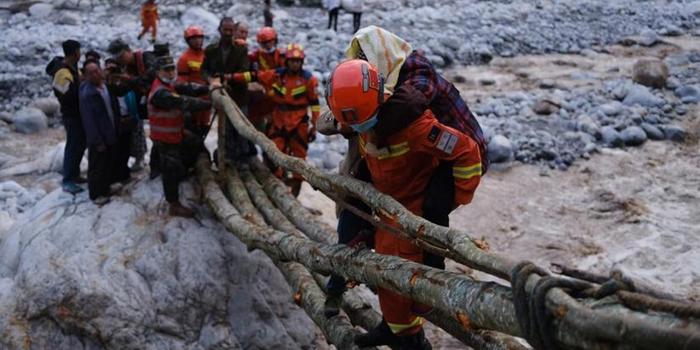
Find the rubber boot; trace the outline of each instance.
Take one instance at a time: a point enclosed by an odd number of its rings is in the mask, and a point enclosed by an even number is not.
[[[393,349],[399,349],[402,343],[402,339],[394,334],[389,327],[386,321],[383,319],[379,325],[367,333],[355,336],[354,343],[361,348],[379,346],[383,345],[391,347]]]
[[[182,217],[186,218],[190,218],[194,217],[194,214],[192,210],[183,206],[179,201],[174,201],[176,202],[170,202],[169,205],[169,215],[172,216]]]
[[[399,350],[432,350],[432,346],[425,336],[425,332],[422,328],[418,333],[412,335],[400,337],[399,336],[400,342]]]

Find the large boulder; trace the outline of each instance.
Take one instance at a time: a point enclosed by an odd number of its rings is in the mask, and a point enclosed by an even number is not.
[[[48,128],[47,116],[39,109],[31,107],[27,107],[16,112],[12,120],[15,130],[20,133],[27,134],[31,134],[40,132]]]
[[[621,131],[621,137],[623,141],[626,146],[637,146],[643,144],[647,140],[647,136],[645,132],[641,127],[635,126],[630,126]]]
[[[661,88],[665,87],[669,74],[668,68],[664,62],[658,59],[640,59],[633,65],[632,74],[633,81],[646,86],[657,88]]]
[[[246,247],[215,220],[206,208],[195,203],[198,191],[188,183],[181,184],[181,199],[197,210],[197,221],[168,217],[163,210],[164,201],[160,181],[143,181],[135,184],[123,197],[113,196],[110,203],[102,207],[95,206],[84,193],[75,196],[56,190],[47,195],[0,237],[0,349],[18,349],[26,347],[26,339],[31,339],[35,349],[313,349],[319,331],[305,313],[292,302],[292,292],[271,260],[259,251],[249,252]]]
[[[511,160],[513,156],[513,148],[512,144],[508,138],[502,135],[497,135],[492,137],[487,146],[488,151],[487,155],[490,162],[495,163],[505,162]]]
[[[193,6],[188,8],[181,16],[180,19],[182,22],[184,27],[191,25],[198,25],[204,28],[205,33],[216,33],[220,20],[218,16],[211,12],[201,7],[197,6]],[[234,16],[234,20],[238,19]]]
[[[49,117],[56,116],[60,111],[60,104],[55,97],[46,97],[44,98],[38,98],[33,102],[32,106],[42,111],[45,115]]]
[[[54,6],[50,4],[41,3],[37,3],[28,8],[29,14],[33,17],[39,18],[43,18],[48,16],[52,13],[54,12]]]
[[[614,127],[610,126],[606,126],[601,129],[601,136],[603,143],[611,147],[620,147],[624,145],[624,142],[620,134]]]
[[[634,84],[629,87],[622,103],[629,106],[638,105],[645,107],[654,107],[661,106],[665,103],[664,100],[656,96],[645,86]]]
[[[690,85],[679,86],[675,91],[675,94],[680,98],[683,103],[696,103],[700,102],[700,89],[698,86]]]

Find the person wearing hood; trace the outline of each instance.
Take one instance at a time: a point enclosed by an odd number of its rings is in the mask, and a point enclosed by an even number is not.
[[[489,166],[486,154],[486,142],[478,122],[455,87],[437,72],[429,60],[407,42],[389,31],[376,26],[369,26],[359,30],[353,37],[345,53],[348,59],[362,59],[377,67],[384,78],[384,92],[387,97],[377,112],[377,124],[373,129],[380,139],[402,129],[421,116],[426,109],[430,109],[440,123],[459,131],[475,141],[479,148],[482,161],[481,170],[484,174]],[[422,211],[423,218],[440,225],[449,226],[449,214],[453,209],[454,188],[453,183],[453,169],[449,162],[441,161],[427,186]],[[371,182],[364,159],[360,156],[360,146],[356,133],[347,128],[341,129],[331,111],[327,111],[319,117],[317,128],[320,133],[328,135],[341,133],[348,139],[349,145],[345,158],[339,166],[339,174],[351,176],[363,181]],[[372,225],[348,210],[337,210],[339,243],[347,244],[357,239],[358,233],[372,231]],[[325,314],[331,317],[339,312],[340,297],[345,289],[345,281],[341,276],[332,275],[328,285],[329,297],[326,304]],[[444,258],[425,252],[423,262],[427,265],[437,268],[444,268]],[[346,197],[346,202],[366,212],[370,209],[360,201]]]
[[[186,175],[195,162],[198,155],[202,150],[201,145],[201,138],[185,128],[187,112],[197,112],[211,109],[211,102],[186,95],[198,95],[207,90],[206,86],[202,87],[197,91],[193,91],[189,85],[176,86],[176,69],[174,60],[168,56],[158,57],[158,66],[157,77],[154,81],[148,97],[148,108],[150,128],[150,137],[159,155],[159,167],[162,172],[162,181],[166,199],[169,204],[169,212],[170,216],[193,217],[193,211],[183,206],[179,200],[179,183]]]

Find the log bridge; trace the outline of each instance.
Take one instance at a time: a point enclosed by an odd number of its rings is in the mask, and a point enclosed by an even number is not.
[[[327,340],[339,349],[357,349],[352,338],[360,332],[357,327],[371,329],[381,321],[381,316],[352,289],[345,294],[341,313],[329,319],[323,315],[325,281],[331,272],[369,286],[386,288],[433,307],[433,311],[424,317],[473,349],[643,349],[700,350],[700,306],[636,284],[616,271],[607,277],[557,266],[556,273],[529,262],[517,261],[489,250],[487,244],[462,231],[433,224],[411,213],[392,198],[379,192],[369,184],[344,176],[324,173],[300,159],[285,155],[263,134],[257,131],[223,89],[213,89],[211,96],[220,119],[227,118],[241,135],[259,146],[273,163],[303,176],[308,183],[333,199],[350,196],[360,199],[372,208],[378,225],[377,214],[395,219],[401,228],[396,232],[427,250],[494,277],[489,281],[480,281],[466,274],[439,270],[396,257],[377,254],[368,249],[359,250],[336,243],[336,231],[302,206],[284,185],[255,157],[236,165],[225,165],[223,147],[219,147],[219,166],[215,172],[207,156],[201,156],[197,164],[197,175],[206,202],[225,227],[251,249],[260,249],[268,255],[284,275],[293,293],[293,299],[321,329]],[[224,140],[223,129],[219,127],[219,139]]]

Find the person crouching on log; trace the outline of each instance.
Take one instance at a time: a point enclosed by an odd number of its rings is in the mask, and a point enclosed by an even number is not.
[[[168,56],[158,57],[157,64],[158,68],[157,76],[152,85],[148,98],[148,111],[150,127],[150,137],[158,151],[165,197],[169,204],[169,216],[193,217],[193,212],[181,204],[179,200],[179,182],[186,177],[189,168],[193,166],[199,154],[203,149],[200,136],[193,133],[185,128],[185,111],[193,112],[209,110],[211,106],[211,102],[201,99],[181,95],[200,95],[208,90],[207,86],[194,87],[190,84],[181,86],[176,90],[175,82],[176,80],[175,63],[172,57]],[[183,89],[195,91],[183,91]]]
[[[377,123],[377,112],[385,100],[383,78],[376,67],[364,60],[352,59],[339,64],[332,73],[326,92],[326,98],[332,114],[341,125],[350,126],[359,136],[360,152],[366,163],[373,185],[380,191],[391,196],[416,215],[422,215],[425,191],[433,174],[442,161],[451,163],[454,183],[454,206],[470,203],[479,184],[482,172],[480,149],[475,141],[463,133],[440,123],[428,108],[409,124],[381,138],[373,130]],[[385,345],[402,349],[432,349],[422,330],[423,318],[418,314],[429,311],[428,307],[385,289],[379,287],[378,294],[384,321],[375,328],[355,338],[355,343],[361,347]],[[400,257],[423,264],[423,250],[410,240],[399,237],[381,228],[377,228],[374,239],[376,253]],[[382,222],[391,226],[398,225],[392,219],[381,216]]]

